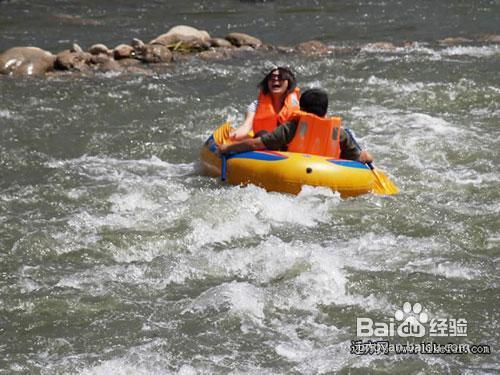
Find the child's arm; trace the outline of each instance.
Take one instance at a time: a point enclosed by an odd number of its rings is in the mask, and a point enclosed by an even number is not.
[[[241,152],[258,150],[262,149],[266,149],[266,147],[262,141],[260,137],[254,138],[247,139],[231,144],[224,144],[218,145],[218,149],[221,154],[232,152]]]
[[[360,151],[357,146],[355,142],[354,143],[349,134],[342,127],[340,133],[340,138],[341,158],[343,159],[359,161],[363,163],[373,162],[373,157],[369,152],[365,151]]]

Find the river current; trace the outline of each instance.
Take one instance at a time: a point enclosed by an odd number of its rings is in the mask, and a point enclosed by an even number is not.
[[[271,44],[292,45],[315,38],[331,46],[361,46],[359,52],[338,56],[314,57],[273,52],[219,61],[192,60],[170,64],[150,75],[113,73],[35,77],[0,77],[0,373],[163,374],[236,373],[264,374],[389,373],[444,373],[491,374],[500,372],[499,325],[500,197],[498,163],[500,156],[500,45],[478,42],[481,33],[499,33],[500,7],[499,1],[383,1],[225,1],[114,2],[38,1],[0,1],[0,51],[17,45],[34,45],[56,52],[76,42],[85,47],[100,41],[113,46],[136,37],[147,40],[178,24],[187,24],[221,37],[234,30],[249,33]],[[199,147],[222,121],[242,122],[246,106],[257,96],[257,82],[272,65],[291,66],[302,88],[321,87],[330,94],[330,114],[340,115],[402,192],[394,196],[366,195],[345,200],[327,189],[307,187],[297,196],[267,192],[255,186],[234,187],[199,174]],[[355,354],[352,341],[376,338],[358,336],[357,318],[369,318],[374,322],[399,324],[399,313],[420,320],[426,331],[424,336],[407,338],[387,333],[377,338],[391,343],[451,343],[489,346],[491,354]],[[460,36],[474,41],[440,46],[438,39]],[[369,45],[381,41],[391,41],[398,47],[388,50]],[[436,329],[444,321],[446,332]]]

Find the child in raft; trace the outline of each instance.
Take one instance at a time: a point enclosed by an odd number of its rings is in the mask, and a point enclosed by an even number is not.
[[[325,119],[328,107],[328,96],[326,92],[320,89],[310,89],[303,92],[300,98],[300,108],[302,115],[299,112],[295,117],[284,124],[279,126],[273,131],[254,138],[247,139],[231,144],[226,144],[218,145],[218,149],[220,153],[252,151],[257,150],[282,150],[289,146],[288,150],[293,152],[294,140],[298,125],[302,118],[306,119],[309,117],[313,119],[312,123],[314,126],[314,118]],[[332,142],[327,156],[343,159],[359,161],[363,163],[373,162],[373,157],[366,151],[359,150],[349,133],[342,128],[339,122],[339,135],[336,139],[336,142]]]

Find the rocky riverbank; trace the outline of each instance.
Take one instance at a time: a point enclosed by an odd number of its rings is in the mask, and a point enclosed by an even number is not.
[[[179,25],[172,28],[167,32],[146,43],[138,39],[133,39],[130,44],[120,44],[112,48],[100,43],[91,46],[85,50],[77,44],[73,44],[71,48],[55,54],[37,47],[14,47],[0,53],[0,74],[17,76],[32,75],[53,75],[73,73],[88,74],[110,71],[149,74],[157,64],[168,64],[178,61],[184,61],[196,57],[205,60],[222,60],[246,56],[250,54],[273,52],[282,53],[296,53],[312,56],[332,54],[332,55],[353,54],[367,48],[389,51],[402,47],[410,47],[416,42],[405,42],[401,47],[389,42],[379,42],[362,46],[342,47],[330,47],[319,41],[310,41],[301,43],[295,46],[278,46],[267,44],[255,37],[247,34],[234,32],[227,35],[223,38],[211,36],[208,32],[188,26]],[[500,35],[489,34],[474,38],[452,37],[443,39],[436,42],[438,46],[464,45],[473,43],[500,44]]]

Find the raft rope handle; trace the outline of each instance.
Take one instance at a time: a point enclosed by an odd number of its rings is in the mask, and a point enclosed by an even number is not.
[[[222,182],[226,181],[227,175],[227,157],[225,154],[221,154],[221,174],[220,178]]]

